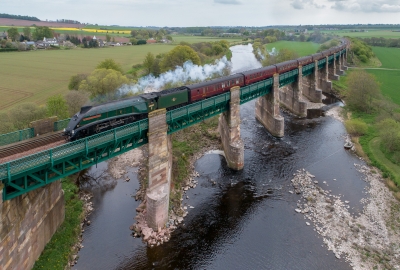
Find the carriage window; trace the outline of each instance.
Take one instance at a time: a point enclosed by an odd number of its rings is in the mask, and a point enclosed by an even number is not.
[[[225,83],[222,83],[222,87],[225,88]]]
[[[239,79],[237,79],[236,82],[236,84],[239,84]]]

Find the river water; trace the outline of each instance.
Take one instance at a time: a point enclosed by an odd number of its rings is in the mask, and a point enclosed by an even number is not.
[[[135,208],[140,204],[132,198],[139,186],[137,179],[136,168],[128,168],[129,182],[124,181],[126,175],[121,179],[111,179],[106,175],[107,163],[100,163],[97,168],[93,167],[87,172],[99,178],[86,188],[94,193],[94,212],[90,215],[91,225],[86,227],[83,236],[83,248],[79,253],[78,264],[72,269],[351,269],[348,263],[341,259],[336,259],[333,253],[327,250],[318,234],[314,231],[313,226],[307,226],[303,216],[294,211],[301,195],[291,194],[291,180],[296,170],[304,168],[316,176],[322,188],[330,190],[336,195],[341,195],[343,200],[350,201],[351,212],[355,215],[361,210],[360,198],[365,197],[364,190],[366,184],[362,179],[362,175],[355,170],[354,163],[362,163],[357,157],[343,148],[345,131],[342,123],[330,117],[322,117],[315,119],[297,119],[283,112],[285,119],[285,137],[281,139],[273,138],[254,117],[254,101],[241,105],[241,133],[245,146],[245,165],[243,170],[238,172],[229,169],[223,157],[214,152],[205,155],[196,162],[195,166],[199,174],[197,187],[186,192],[184,202],[189,212],[184,221],[172,235],[171,240],[159,247],[149,248],[138,238],[133,238],[128,227],[134,222]],[[251,52],[251,46],[234,46],[232,50],[233,71],[237,72],[256,67],[257,62]]]

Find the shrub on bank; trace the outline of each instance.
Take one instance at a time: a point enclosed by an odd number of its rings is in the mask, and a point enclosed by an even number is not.
[[[354,136],[361,136],[367,133],[368,129],[368,127],[366,123],[359,119],[350,119],[352,120],[347,120],[345,123],[346,131],[347,129],[348,133]]]

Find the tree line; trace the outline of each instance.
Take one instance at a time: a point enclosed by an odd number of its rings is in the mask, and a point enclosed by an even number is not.
[[[361,38],[362,41],[371,46],[387,47],[391,47],[400,48],[400,39],[388,38],[379,37],[381,38],[374,37],[370,37],[372,38]]]
[[[2,13],[0,13],[0,18],[18,19],[21,20],[38,21],[39,21],[41,20],[36,17],[28,16],[14,15]]]

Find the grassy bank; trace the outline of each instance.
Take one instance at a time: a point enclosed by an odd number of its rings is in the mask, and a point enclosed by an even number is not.
[[[381,115],[381,110],[376,110],[370,114],[357,112],[346,106],[347,115],[351,115],[351,118],[360,120],[368,125],[368,130],[366,134],[356,139],[360,144],[364,153],[368,156],[370,164],[381,170],[385,178],[389,178],[394,182],[388,181],[388,185],[395,193],[398,198],[400,198],[400,193],[398,189],[400,186],[400,166],[392,156],[393,154],[386,151],[382,144],[382,140],[377,125],[377,118],[390,117]],[[366,69],[367,72],[373,74],[380,84],[380,89],[382,94],[390,99],[394,103],[400,106],[400,96],[398,95],[400,80],[400,70],[385,70],[385,68],[396,69],[400,69],[400,49],[388,48],[380,48],[374,47],[373,51],[382,64],[381,69]],[[341,76],[339,81],[333,81],[334,89],[346,100],[348,93],[347,76]],[[348,69],[347,75],[354,71]]]
[[[83,204],[78,195],[78,188],[71,178],[66,178],[61,180],[63,191],[64,189],[65,207],[65,220],[53,236],[49,243],[46,246],[40,257],[36,262],[33,268],[34,270],[39,269],[57,269],[64,270],[72,254],[72,246],[76,243],[80,230],[80,224],[83,216],[83,210],[82,208]]]
[[[220,144],[219,134],[217,130],[219,116],[214,116],[214,117],[206,120],[200,123],[180,131],[176,133],[172,136],[173,154],[172,181],[174,189],[171,189],[170,200],[170,207],[175,207],[179,208],[181,203],[180,199],[181,197],[181,187],[185,185],[184,181],[188,178],[191,172],[190,162],[194,159],[196,154],[201,153],[203,149],[211,148],[212,146]]]

